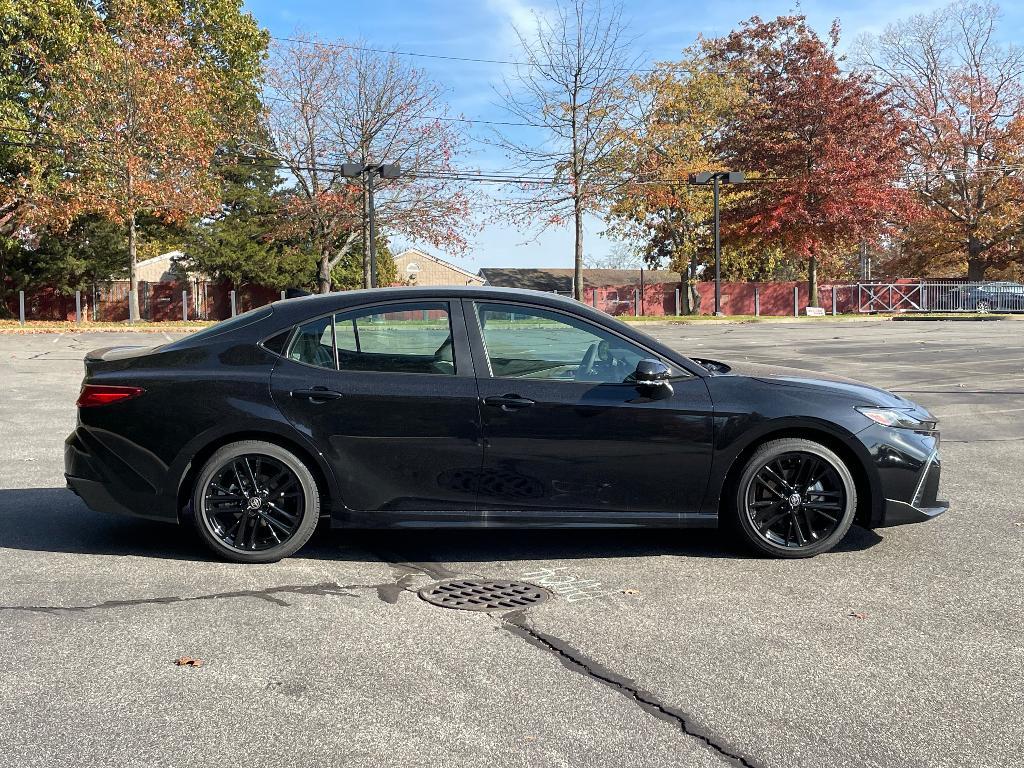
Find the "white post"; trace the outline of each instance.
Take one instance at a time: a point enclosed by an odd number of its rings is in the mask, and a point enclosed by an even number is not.
[[[76,306],[76,324],[80,324],[82,321],[81,290],[76,290],[75,294]]]
[[[793,296],[794,304],[793,303],[794,311],[794,316],[799,318],[799,286],[794,286],[794,292]]]
[[[25,294],[24,290],[19,290],[19,310],[20,324],[24,326],[26,321],[25,314]]]
[[[188,294],[187,290],[182,290],[182,317],[183,321],[188,322]]]
[[[832,313],[833,317],[837,315],[837,310],[836,306],[837,302],[837,290],[835,284],[831,288]]]
[[[236,314],[236,290],[231,290],[229,294],[230,298],[230,314],[233,318]]]
[[[754,285],[754,312],[755,316],[760,316],[760,303],[759,286],[756,282]]]

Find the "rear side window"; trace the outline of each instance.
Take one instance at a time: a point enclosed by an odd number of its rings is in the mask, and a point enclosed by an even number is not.
[[[455,364],[449,307],[447,302],[417,302],[356,310],[335,315],[331,325],[331,318],[321,318],[300,327],[295,335],[289,350],[288,358],[307,364],[330,368],[337,366],[340,370],[391,373],[411,373],[455,375]]]
[[[289,347],[288,358],[309,365],[326,368],[336,368],[333,337],[332,317],[319,318],[299,327]]]

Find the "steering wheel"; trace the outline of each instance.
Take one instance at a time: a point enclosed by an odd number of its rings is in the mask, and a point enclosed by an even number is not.
[[[580,380],[585,380],[589,377],[594,375],[593,368],[597,358],[598,352],[598,342],[590,345],[577,368],[575,379]]]

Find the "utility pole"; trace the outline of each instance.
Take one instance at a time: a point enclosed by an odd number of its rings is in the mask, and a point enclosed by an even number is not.
[[[397,179],[400,175],[400,167],[396,164],[375,164],[347,163],[342,165],[342,176],[349,178],[361,178],[363,182],[367,200],[366,211],[366,228],[368,240],[364,245],[369,255],[369,287],[377,288],[376,233],[374,198],[374,180],[376,176],[385,179]]]
[[[721,172],[706,172],[691,174],[687,182],[692,185],[705,186],[711,184],[713,188],[713,229],[715,260],[715,308],[714,313],[717,317],[722,315],[721,306],[721,256],[719,204],[720,200],[720,183],[736,184],[745,183],[745,172]]]

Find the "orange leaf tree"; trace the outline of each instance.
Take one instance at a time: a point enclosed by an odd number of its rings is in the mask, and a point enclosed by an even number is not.
[[[877,39],[867,38],[861,44],[861,57],[879,81],[891,88],[906,119],[905,139],[911,155],[911,186],[928,213],[909,229],[906,256],[900,263],[932,272],[983,280],[987,270],[1001,270],[1021,263],[1020,250],[1011,246],[1021,238],[1024,182],[1020,164],[1024,161],[1024,49],[998,42],[998,6],[984,2],[957,4],[889,26]]]
[[[906,193],[898,186],[907,159],[901,143],[903,124],[890,103],[888,92],[872,89],[865,75],[841,71],[837,58],[838,26],[834,24],[827,44],[807,24],[804,16],[785,16],[766,22],[755,16],[726,37],[704,42],[712,60],[743,75],[750,93],[745,107],[722,132],[721,154],[730,166],[762,177],[748,185],[749,193],[728,212],[725,225],[736,235],[783,248],[787,252],[807,260],[811,304],[817,305],[817,265],[846,245],[877,236],[889,221],[908,215],[911,210]]]
[[[215,151],[224,139],[213,72],[202,67],[200,58],[185,36],[179,19],[155,18],[142,3],[118,0],[107,4],[105,24],[97,23],[79,50],[55,68],[50,104],[45,120],[63,171],[44,188],[37,212],[48,220],[68,223],[83,213],[98,213],[126,227],[129,253],[130,317],[139,318],[136,266],[137,251],[136,221],[143,213],[171,222],[209,211],[218,201],[218,182],[213,170]]]

